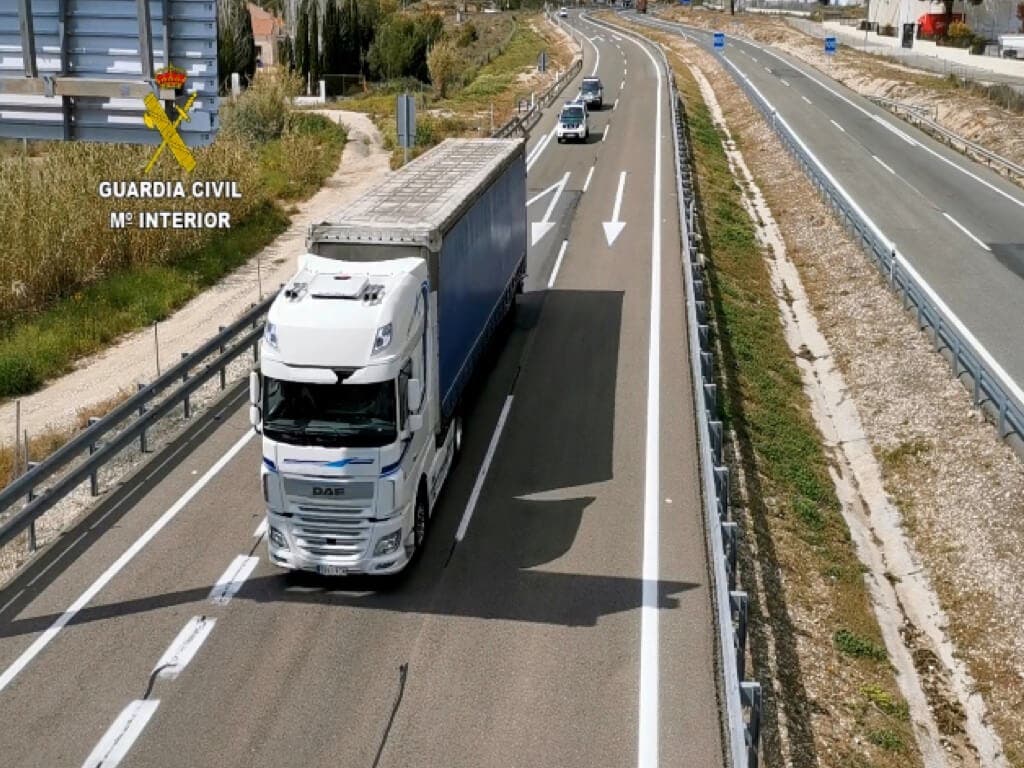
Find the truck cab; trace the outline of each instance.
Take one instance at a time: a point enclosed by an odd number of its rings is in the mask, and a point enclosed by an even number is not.
[[[420,477],[427,457],[423,407],[431,386],[426,286],[428,277],[424,260],[413,258],[379,262],[368,272],[365,265],[306,254],[301,271],[290,281],[270,311],[262,343],[261,376],[252,386],[265,443],[261,480],[269,511],[269,554],[273,563],[289,569],[315,570],[330,576],[352,572],[391,573],[402,569],[424,540],[429,506],[426,488],[410,487],[405,477]]]

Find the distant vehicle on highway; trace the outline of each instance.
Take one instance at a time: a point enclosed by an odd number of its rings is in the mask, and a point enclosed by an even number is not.
[[[558,13],[559,17],[567,17],[568,13],[567,14],[567,10],[565,7],[561,7]]]
[[[448,139],[332,215],[311,226],[297,272],[272,303],[261,344],[260,367],[250,378],[250,422],[262,436],[261,486],[267,512],[269,561],[280,569],[313,571],[326,576],[394,573],[404,569],[424,543],[432,511],[462,443],[463,395],[488,346],[511,315],[526,275],[527,230],[525,154],[521,140]]]
[[[582,81],[580,94],[583,102],[589,107],[595,107],[600,110],[603,106],[603,85],[601,81],[598,77],[585,77]]]
[[[560,113],[556,129],[556,137],[559,143],[572,139],[584,142],[589,136],[588,111],[584,101],[574,101],[565,103]]]

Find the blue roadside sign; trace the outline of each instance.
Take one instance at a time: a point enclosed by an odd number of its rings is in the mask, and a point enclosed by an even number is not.
[[[824,39],[824,50],[825,54],[830,55],[834,55],[836,52],[837,43],[836,42],[836,37],[832,36],[829,36]]]
[[[719,50],[724,49],[725,45],[725,34],[721,32],[715,32],[713,38],[714,42],[713,43],[714,49]]]

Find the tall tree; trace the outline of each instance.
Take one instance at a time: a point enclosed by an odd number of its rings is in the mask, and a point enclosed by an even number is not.
[[[346,71],[344,63],[345,55],[343,37],[342,19],[336,0],[327,0],[323,18],[322,39],[322,71],[326,74],[339,74]]]
[[[308,30],[309,26],[308,3],[304,1],[298,6],[293,48],[295,70],[305,81],[309,73],[309,53]]]
[[[244,81],[251,80],[256,70],[256,49],[253,34],[251,17],[245,0],[218,0],[217,10],[218,22],[218,72],[222,83],[229,83],[232,73],[238,72]]]
[[[309,75],[311,88],[315,93],[322,71],[322,65],[319,26],[319,10],[315,0],[310,4],[309,25]]]

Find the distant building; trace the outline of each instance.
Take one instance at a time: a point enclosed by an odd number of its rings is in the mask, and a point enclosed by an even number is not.
[[[274,67],[277,63],[278,45],[284,38],[286,34],[285,21],[253,3],[247,3],[251,17],[253,33],[257,54],[257,61],[260,68]]]
[[[1019,0],[984,0],[980,5],[959,1],[954,3],[953,10],[954,15],[960,14],[972,31],[976,34],[994,39],[1000,34],[1019,31],[1020,23],[1016,18],[1016,7]],[[869,20],[878,22],[881,27],[890,25],[899,29],[902,23],[917,23],[919,18],[926,14],[944,14],[944,5],[940,2],[927,2],[920,0],[870,0],[869,11]]]

